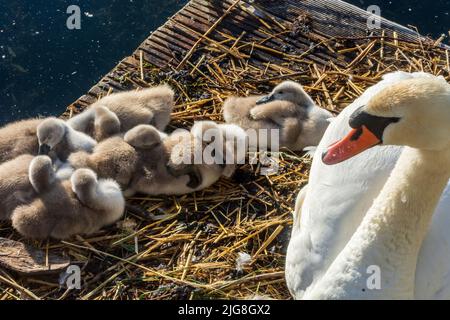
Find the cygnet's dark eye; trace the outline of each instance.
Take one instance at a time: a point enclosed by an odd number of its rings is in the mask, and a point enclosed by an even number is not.
[[[281,94],[284,94],[284,91],[280,91],[277,93]]]

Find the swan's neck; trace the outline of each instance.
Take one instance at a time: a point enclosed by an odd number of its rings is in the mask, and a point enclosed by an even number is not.
[[[416,262],[421,244],[424,238],[436,206],[450,176],[450,152],[434,152],[405,148],[388,180],[349,242],[333,263],[323,278],[318,284],[316,292],[322,294],[326,291],[325,297],[348,298],[413,298]],[[368,288],[368,281],[372,281],[370,270],[371,266],[379,267],[381,289]]]
[[[450,156],[448,152],[436,152],[405,148],[387,182],[369,210],[362,225],[376,225],[377,234],[388,235],[398,240],[407,240],[404,247],[414,251],[419,249],[416,245],[420,246],[426,233],[434,211],[450,176]]]

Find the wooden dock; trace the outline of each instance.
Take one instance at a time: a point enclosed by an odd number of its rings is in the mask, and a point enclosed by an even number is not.
[[[220,0],[192,0],[162,26],[148,37],[131,56],[124,59],[93,88],[69,107],[74,111],[80,110],[108,92],[148,86],[153,78],[147,75],[148,71],[157,68],[175,75],[183,71],[194,72],[200,74],[205,52],[208,56],[213,51],[242,60],[246,65],[267,71],[258,80],[263,81],[278,76],[284,76],[295,79],[301,71],[308,72],[311,64],[321,67],[329,67],[331,62],[338,68],[346,69],[365,45],[373,39],[389,42],[403,41],[416,43],[420,41],[423,46],[433,45],[434,41],[419,36],[418,32],[382,18],[381,29],[368,30],[367,23],[369,13],[345,2],[337,0],[260,0],[249,1]],[[360,46],[360,50],[351,50],[354,44]],[[246,81],[244,75],[235,81]],[[281,68],[286,64],[294,67]],[[267,64],[280,67],[271,67]],[[200,65],[199,70],[194,69]]]
[[[399,70],[428,72],[450,78],[449,48],[437,41],[421,37],[418,32],[383,19],[380,30],[367,30],[368,13],[344,2],[335,0],[193,0],[147,38],[131,56],[124,59],[85,95],[69,106],[64,116],[69,117],[111,92],[143,88],[166,82],[176,90],[176,104],[170,129],[189,126],[196,120],[210,119],[220,121],[223,101],[227,96],[267,92],[284,78],[300,82],[318,105],[336,113],[354,100],[369,86],[379,81],[383,74]],[[83,290],[62,290],[57,279],[30,279],[8,275],[0,269],[0,295],[4,300],[19,297],[65,299],[243,299],[258,295],[279,299],[290,299],[284,278],[284,261],[292,223],[292,212],[297,192],[307,183],[311,160],[300,153],[284,151],[280,155],[280,171],[274,176],[260,176],[257,166],[243,165],[232,179],[222,179],[210,188],[197,193],[178,197],[157,197],[137,196],[127,201],[150,212],[168,214],[169,218],[155,222],[129,212],[119,224],[88,238],[79,237],[67,241],[36,244],[45,252],[62,253],[83,267]],[[239,266],[238,258],[246,253],[251,257],[249,262]],[[21,240],[12,230],[0,234],[10,239]]]

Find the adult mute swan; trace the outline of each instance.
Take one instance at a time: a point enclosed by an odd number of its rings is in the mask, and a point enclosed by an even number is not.
[[[330,278],[329,267],[338,263],[337,257],[342,256],[342,252],[362,222],[372,203],[385,184],[402,151],[402,147],[384,146],[368,150],[336,166],[326,166],[318,156],[313,161],[310,177],[309,185],[300,192],[296,204],[293,229],[286,260],[286,280],[292,294],[296,299],[326,297],[312,294],[318,290],[318,282],[323,283],[326,274]],[[404,275],[416,280],[409,293],[413,298],[450,298],[450,234],[448,230],[450,224],[450,184],[448,184],[435,211],[431,225],[426,231],[425,239],[421,244],[414,274]],[[441,82],[443,86],[448,86],[444,80],[424,73],[413,73],[395,72],[385,76],[381,82],[370,88],[358,99],[344,110],[330,125],[317,149],[317,154],[323,153],[331,143],[342,137],[350,130],[349,123],[350,116],[360,107],[368,104],[370,100],[384,89],[408,79],[420,79],[424,81]],[[354,293],[354,298],[372,297],[360,288]],[[386,97],[386,103],[398,101],[399,96]],[[392,272],[392,268],[381,269],[382,274]],[[423,108],[422,114],[427,115],[431,110]],[[418,129],[419,121],[410,127]],[[426,128],[422,133],[427,134],[431,128]],[[437,122],[432,124],[432,128],[437,128]],[[427,106],[432,107],[431,99]],[[333,298],[344,297],[337,295]],[[389,298],[386,294],[383,298]]]

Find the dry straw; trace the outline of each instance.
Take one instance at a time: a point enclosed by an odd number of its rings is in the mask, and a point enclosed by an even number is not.
[[[91,237],[77,237],[63,242],[51,241],[48,246],[49,251],[66,255],[82,268],[82,289],[69,291],[59,285],[57,276],[42,278],[19,276],[5,270],[0,271],[0,299],[171,299],[248,298],[255,295],[287,300],[290,296],[284,281],[284,262],[292,221],[293,207],[297,193],[307,182],[311,159],[285,149],[280,155],[280,172],[271,176],[261,176],[257,165],[242,165],[232,179],[223,179],[207,190],[177,197],[161,197],[137,196],[128,200],[129,204],[141,209],[127,212],[124,221]],[[404,42],[395,35],[361,38],[319,38],[305,26],[299,26],[306,30],[301,39],[310,41],[309,49],[303,50],[304,44],[297,42],[298,20],[295,25],[266,13],[257,17],[260,26],[251,33],[241,32],[235,34],[215,24],[203,34],[183,25],[186,32],[199,37],[195,47],[183,57],[174,57],[171,66],[160,70],[145,61],[142,52],[128,63],[126,71],[119,68],[113,71],[113,77],[122,87],[133,88],[147,87],[163,82],[169,83],[177,92],[177,101],[170,130],[180,127],[190,127],[195,120],[222,121],[221,110],[224,99],[231,95],[246,95],[266,92],[283,79],[299,81],[318,104],[336,114],[360,95],[369,86],[379,81],[384,74],[398,70],[427,72],[449,78],[449,53],[437,43],[420,39],[415,42]],[[21,238],[4,222],[0,227],[0,236],[17,240]],[[252,259],[240,271],[236,270],[236,260],[240,253],[248,253]],[[223,12],[223,21],[227,21],[229,15],[238,14],[237,9]],[[46,251],[47,242],[30,242]],[[148,218],[151,214],[164,216],[161,220],[153,221]],[[66,115],[71,115],[80,111],[71,108]],[[249,8],[238,6],[242,15]]]

